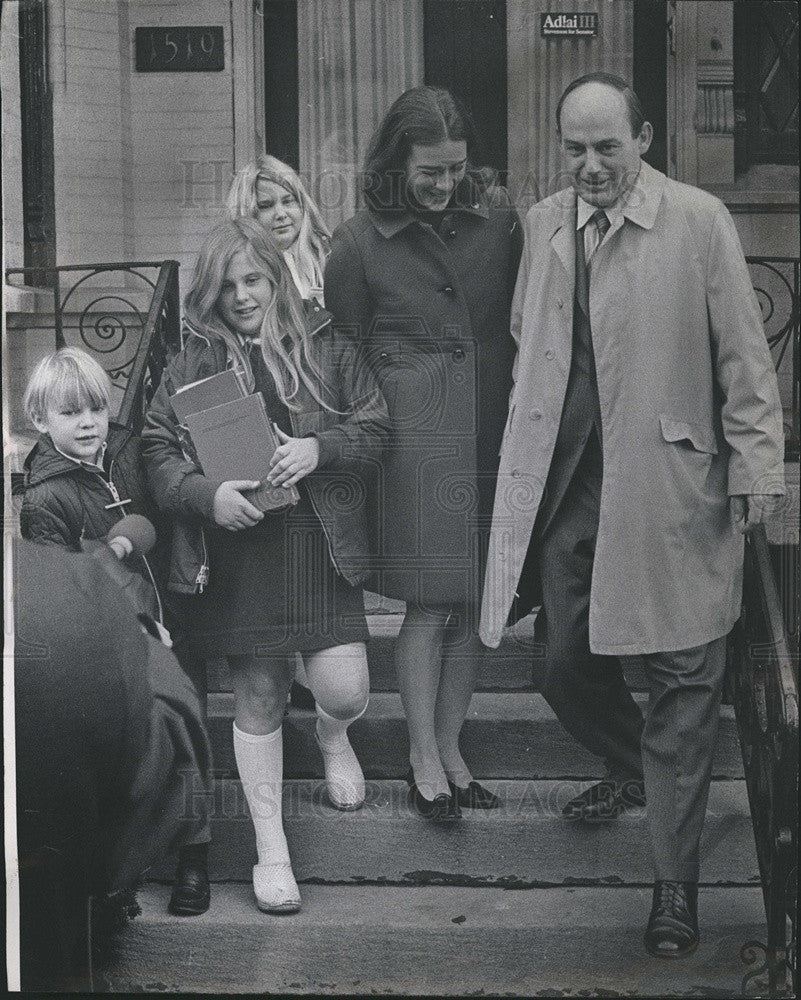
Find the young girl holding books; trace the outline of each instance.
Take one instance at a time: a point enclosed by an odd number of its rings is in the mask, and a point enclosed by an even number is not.
[[[185,594],[188,629],[199,656],[227,656],[234,689],[234,747],[239,773],[255,827],[258,857],[252,876],[258,908],[270,912],[295,912],[300,904],[281,820],[282,720],[291,671],[288,653],[301,652],[317,707],[316,737],[323,755],[328,797],[336,808],[357,809],[364,799],[364,777],[347,738],[347,726],[365,711],[369,691],[365,644],[367,633],[360,584],[370,568],[363,516],[363,462],[377,459],[388,434],[388,413],[370,373],[357,364],[355,346],[337,331],[319,305],[302,303],[282,256],[260,224],[243,217],[215,228],[202,247],[184,307],[190,333],[184,348],[166,370],[150,410],[142,440],[150,485],[157,503],[175,516],[169,587]],[[296,505],[264,514],[243,495],[259,484],[249,480],[216,482],[203,475],[187,432],[178,422],[169,399],[180,387],[230,368],[238,370],[250,393],[260,392],[282,443],[273,456],[268,481],[274,486],[297,486],[301,498]]]

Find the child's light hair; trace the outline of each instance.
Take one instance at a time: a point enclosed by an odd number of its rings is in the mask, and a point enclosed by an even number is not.
[[[235,176],[228,194],[226,205],[228,215],[232,220],[242,216],[258,219],[258,203],[257,185],[259,180],[276,183],[293,195],[301,207],[303,216],[299,234],[296,240],[286,252],[291,255],[301,278],[310,288],[322,288],[324,268],[330,245],[330,233],[317,207],[305,188],[298,174],[287,164],[270,155],[263,154],[242,168]]]
[[[234,367],[242,372],[248,389],[254,391],[255,381],[248,354],[238,336],[221,318],[218,306],[228,266],[237,253],[245,251],[254,268],[266,277],[273,291],[273,299],[264,316],[258,341],[264,361],[274,381],[281,400],[292,410],[298,410],[294,400],[301,385],[305,386],[317,402],[328,410],[333,410],[320,394],[324,376],[313,356],[302,301],[282,254],[259,223],[248,217],[241,217],[216,227],[207,235],[197,258],[193,275],[184,302],[185,323],[192,333],[207,338],[217,338],[225,343]]]
[[[100,364],[85,351],[74,347],[65,347],[42,359],[37,366],[28,382],[23,401],[25,415],[32,424],[44,418],[48,410],[81,409],[87,405],[108,408],[111,391],[111,383],[107,374]]]

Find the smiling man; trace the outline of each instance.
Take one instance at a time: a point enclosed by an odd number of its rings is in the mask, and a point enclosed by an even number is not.
[[[622,79],[594,73],[571,83],[557,105],[556,118],[570,187],[534,206],[526,218],[524,251],[510,319],[519,350],[498,479],[482,610],[481,639],[497,647],[505,624],[541,604],[535,631],[545,650],[543,693],[568,732],[606,763],[607,777],[567,803],[563,812],[570,819],[613,819],[647,799],[656,883],[645,943],[650,954],[672,959],[698,946],[697,899],[700,839],[708,793],[724,669],[726,636],[740,613],[744,532],[783,489],[783,432],[776,379],[743,253],[732,221],[722,202],[700,190],[670,180],[641,160],[653,137],[636,95]],[[651,692],[645,719],[625,684],[621,664],[628,657],[642,658]]]

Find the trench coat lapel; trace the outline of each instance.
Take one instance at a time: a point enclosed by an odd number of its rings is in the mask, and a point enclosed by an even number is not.
[[[570,287],[574,288],[575,278],[575,239],[576,199],[575,192],[568,192],[550,239],[550,244],[566,273]]]

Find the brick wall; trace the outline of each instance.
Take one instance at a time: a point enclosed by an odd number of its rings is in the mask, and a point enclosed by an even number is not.
[[[181,263],[184,286],[200,240],[219,215],[232,170],[233,152],[231,24],[229,4],[214,0],[70,0],[53,6],[50,35],[54,66],[57,263],[174,257]],[[225,39],[225,70],[217,73],[137,73],[134,68],[134,31],[137,26],[190,25],[222,25]]]
[[[109,261],[124,257],[125,249],[122,137],[125,126],[122,103],[118,4],[100,0],[67,0],[49,6],[49,35],[54,106],[54,142],[57,264]]]
[[[217,73],[130,73],[130,132],[131,136],[134,244],[138,255],[151,259],[173,257],[181,263],[182,287],[185,288],[199,242],[219,215],[232,172],[234,136],[232,111],[233,95],[230,6],[217,0],[140,0],[128,6],[128,46],[131,53],[136,26],[223,25],[225,44],[225,69]]]
[[[21,166],[20,88],[19,69],[18,14],[16,4],[1,4],[0,9],[0,65],[2,73],[2,173],[3,215],[6,263],[6,267],[20,267],[24,265],[23,254],[22,177]]]

